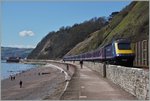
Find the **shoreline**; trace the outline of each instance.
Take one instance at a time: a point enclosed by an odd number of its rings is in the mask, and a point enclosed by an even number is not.
[[[4,100],[29,100],[27,99],[32,100],[38,99],[39,100],[45,99],[48,96],[49,99],[57,99],[58,96],[60,92],[62,92],[63,89],[65,84],[65,76],[64,74],[60,72],[60,70],[54,68],[42,66],[41,67],[35,68],[30,69],[22,73],[16,75],[15,78],[16,76],[15,80],[12,80],[9,78],[2,80],[1,81],[1,99]],[[23,85],[21,89],[19,86],[19,81],[21,80],[23,81]],[[32,96],[29,94],[32,93]],[[54,95],[55,93],[55,98]],[[39,74],[40,72],[40,76]],[[53,96],[51,96],[52,94]]]
[[[48,61],[50,62],[44,61],[45,62],[38,61],[38,63],[43,64],[45,64],[37,67],[36,67],[28,69],[24,72],[20,73],[16,75],[16,79],[12,81],[10,78],[9,78],[2,80],[1,81],[1,99],[4,100],[44,100],[59,100],[61,96],[64,92],[68,85],[71,78],[75,71],[75,69],[73,65],[70,65],[71,68],[68,70],[66,70],[66,63],[64,63],[56,61]],[[23,82],[23,87],[21,88],[19,88],[19,80],[22,80]],[[25,63],[29,64],[32,62],[27,62]],[[37,64],[37,62],[33,62],[31,63]],[[40,71],[40,75],[39,73]],[[56,68],[57,67],[59,68]]]
[[[32,63],[34,64],[30,63],[22,63],[24,62],[15,63],[11,62],[13,63],[1,62],[2,66],[2,70],[3,72],[1,76],[1,81],[7,79],[11,78],[10,77],[10,76],[14,76],[13,77],[20,74],[25,72],[31,69],[36,68],[37,68],[44,65],[45,64],[40,64]]]

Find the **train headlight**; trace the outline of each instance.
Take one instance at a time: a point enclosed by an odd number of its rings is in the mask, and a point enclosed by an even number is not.
[[[118,54],[116,54],[116,56],[121,56]]]

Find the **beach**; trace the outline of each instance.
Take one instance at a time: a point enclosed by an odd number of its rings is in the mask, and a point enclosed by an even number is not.
[[[2,80],[1,83],[1,99],[4,100],[43,100],[41,99],[50,100],[59,100],[59,98],[61,95],[64,89],[66,84],[65,77],[65,73],[61,71],[57,68],[51,67],[48,65],[46,65],[40,66],[39,67],[30,69],[23,72],[15,75],[15,79],[13,80],[10,79],[10,78]],[[20,83],[20,79],[22,82],[22,86],[20,89],[19,81]],[[63,68],[65,68],[65,65],[57,64]]]

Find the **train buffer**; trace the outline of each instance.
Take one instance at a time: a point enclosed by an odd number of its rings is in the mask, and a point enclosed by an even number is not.
[[[66,100],[137,100],[137,98],[130,94],[125,91],[118,86],[113,83],[107,79],[99,75],[90,69],[84,66],[82,70],[78,64],[77,70],[74,76],[70,82],[70,83],[67,89],[61,98],[61,99]]]

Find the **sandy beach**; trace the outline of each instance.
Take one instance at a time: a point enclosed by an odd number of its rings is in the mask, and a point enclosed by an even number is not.
[[[35,68],[31,69],[19,74],[15,75],[15,80],[11,80],[10,78],[2,80],[1,83],[1,99],[4,100],[41,100],[43,99],[48,100],[46,99],[54,100],[58,100],[60,96],[63,91],[66,84],[65,78],[65,74],[61,72],[61,71],[56,68],[52,68],[47,66],[42,66]],[[20,88],[19,82],[21,79],[23,83],[22,88]],[[58,66],[63,66],[61,67],[65,68],[65,65],[58,64],[60,65]]]

